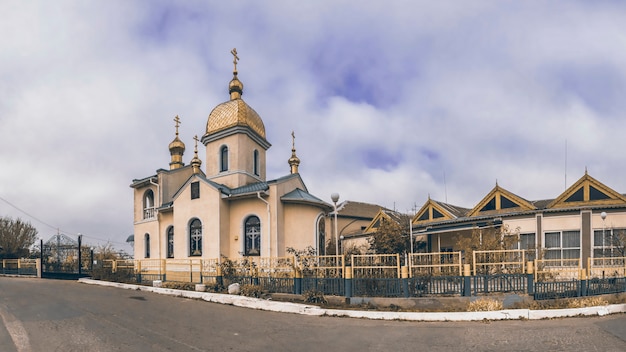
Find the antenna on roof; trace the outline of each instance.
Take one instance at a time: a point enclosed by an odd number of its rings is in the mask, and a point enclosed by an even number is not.
[[[567,139],[565,139],[565,168],[564,172],[565,176],[565,182],[564,189],[567,189]]]
[[[444,190],[445,199],[445,203],[448,203],[447,196],[447,188],[446,179],[445,170],[444,168],[443,174]]]

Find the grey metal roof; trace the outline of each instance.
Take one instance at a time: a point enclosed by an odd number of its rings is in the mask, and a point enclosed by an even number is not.
[[[234,196],[238,195],[261,192],[267,191],[269,189],[269,185],[265,182],[259,182],[251,184],[232,189],[230,189],[225,186],[221,185],[224,189],[228,191],[228,194],[222,190],[223,193]]]
[[[312,203],[325,206],[325,207],[329,208],[333,207],[331,205],[318,198],[303,190],[298,188],[297,188],[286,194],[281,197],[281,201],[301,202]]]

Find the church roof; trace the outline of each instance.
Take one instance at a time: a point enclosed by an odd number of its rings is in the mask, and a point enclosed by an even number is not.
[[[328,208],[332,207],[331,205],[318,198],[303,190],[299,188],[297,188],[286,194],[281,197],[281,201],[292,202],[298,202],[311,203],[324,206]]]

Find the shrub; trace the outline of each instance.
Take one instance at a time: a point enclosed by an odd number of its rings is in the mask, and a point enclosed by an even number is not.
[[[318,290],[309,290],[305,292],[304,291],[303,297],[304,295],[304,300],[306,303],[321,304],[327,304],[328,302],[324,296],[323,292]]]
[[[241,286],[240,293],[241,295],[249,297],[260,298],[263,292],[261,286],[259,285],[253,285],[248,284]]]
[[[467,310],[472,312],[481,311],[489,311],[502,310],[503,308],[502,302],[492,299],[486,298],[482,298],[476,300],[469,303]]]
[[[162,282],[162,287],[165,288],[183,290],[188,290],[192,291],[195,290],[195,285],[194,283],[182,282],[172,281]]]

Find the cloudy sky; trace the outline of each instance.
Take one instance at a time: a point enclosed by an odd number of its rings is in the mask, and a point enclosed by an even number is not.
[[[131,250],[123,242],[133,232],[131,180],[152,175],[159,168],[169,168],[168,144],[174,137],[174,116],[181,116],[180,135],[187,146],[186,163],[193,157],[193,136],[204,134],[207,116],[216,105],[228,99],[227,85],[232,76],[232,47],[239,52],[239,77],[245,86],[243,99],[263,117],[271,147],[268,153],[268,180],[288,174],[292,129],[296,134],[297,153],[301,160],[300,172],[311,193],[330,202],[330,193],[339,192],[342,200],[370,202],[409,213],[431,198],[472,209],[496,184],[528,200],[555,198],[588,170],[590,175],[623,194],[626,190],[626,137],[626,3],[622,1],[235,1],[4,1],[0,2],[0,214],[31,221],[45,241],[59,230],[70,235],[82,233],[89,244],[111,241],[117,248]]]

